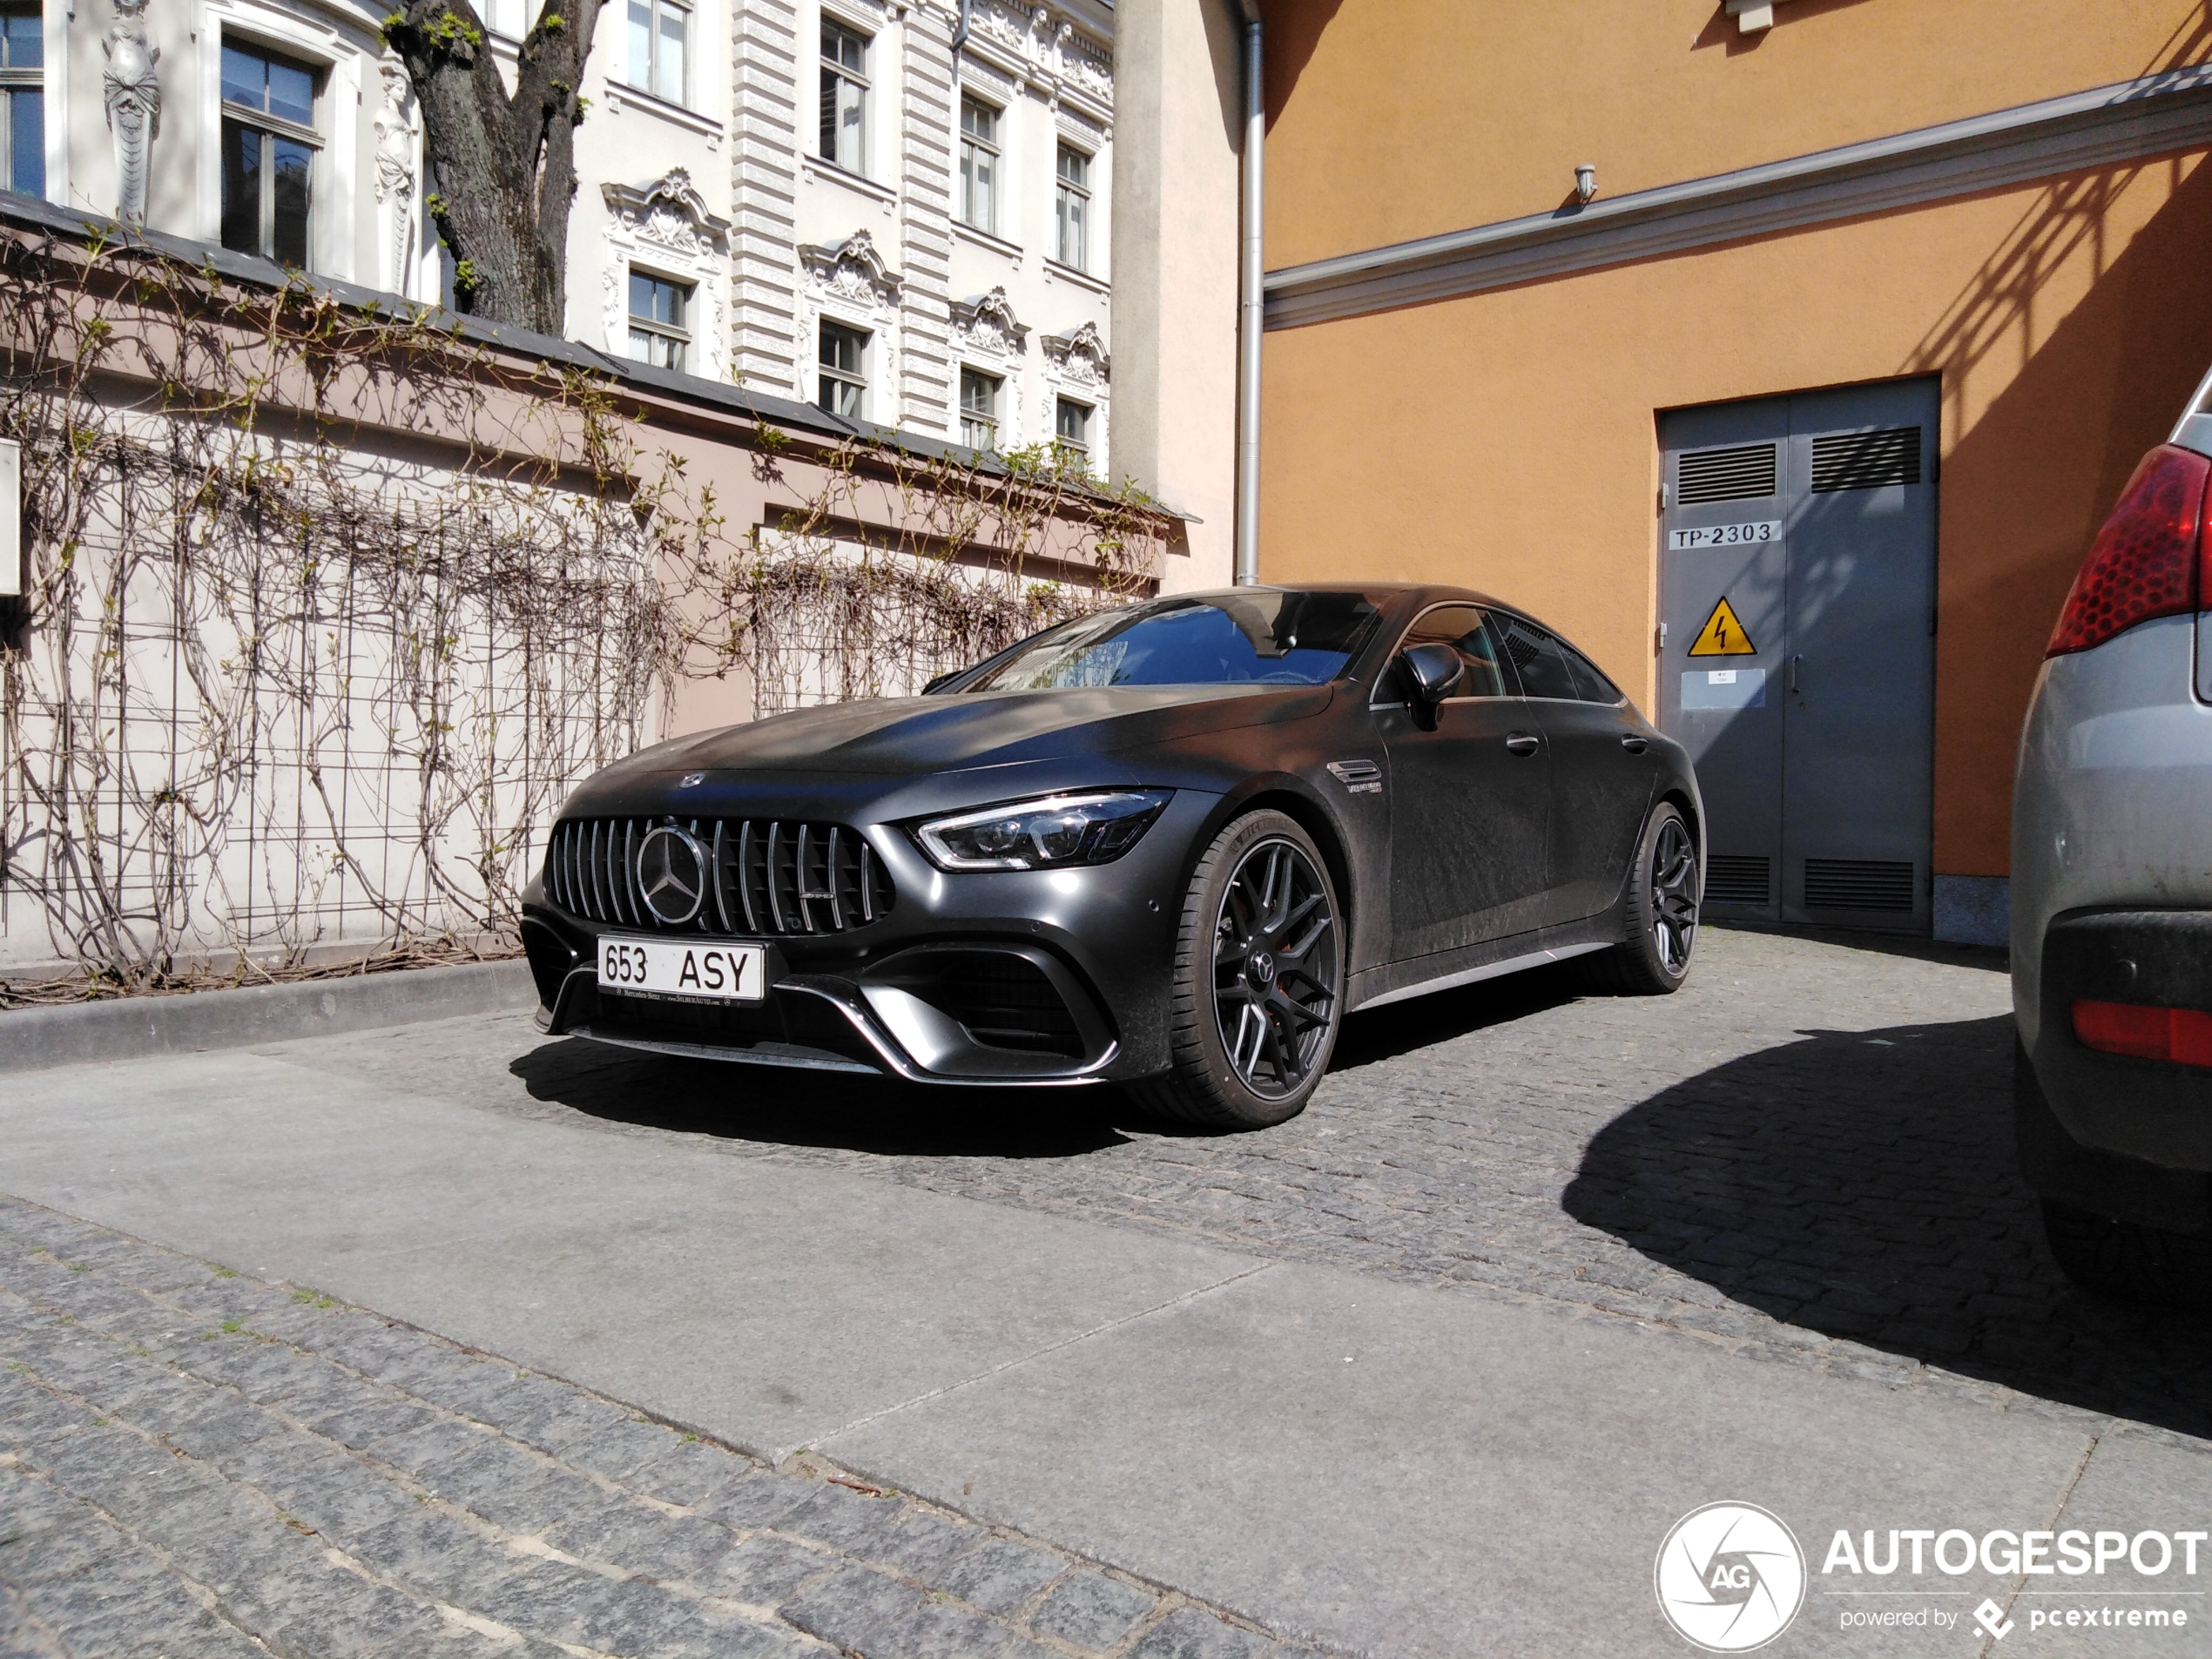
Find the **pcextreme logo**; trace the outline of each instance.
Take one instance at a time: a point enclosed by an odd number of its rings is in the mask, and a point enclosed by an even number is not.
[[[1770,1512],[1753,1505],[1723,1501],[1703,1506],[1676,1521],[1660,1547],[1655,1568],[1655,1588],[1661,1609],[1671,1627],[1686,1640],[1710,1653],[1742,1653],[1761,1648],[1785,1631],[1798,1613],[1806,1595],[1806,1559],[1789,1527]]]

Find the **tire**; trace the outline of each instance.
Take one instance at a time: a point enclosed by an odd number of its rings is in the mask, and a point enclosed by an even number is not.
[[[1131,1096],[1150,1111],[1211,1129],[1240,1131],[1282,1123],[1302,1111],[1325,1071],[1342,1020],[1345,944],[1340,908],[1326,863],[1309,835],[1286,814],[1264,809],[1233,820],[1214,840],[1193,872],[1178,927],[1170,1006],[1170,1070],[1130,1087]]]
[[[1585,958],[1584,980],[1593,988],[1616,995],[1649,995],[1673,994],[1689,975],[1699,919],[1702,879],[1695,836],[1679,807],[1662,800],[1650,813],[1638,839],[1628,880],[1624,937],[1621,942]]]
[[[2084,1290],[2111,1298],[2212,1310],[2212,1238],[2185,1234],[2110,1218],[2047,1197],[2040,1200],[2045,1232],[2052,1254],[2065,1274]]]

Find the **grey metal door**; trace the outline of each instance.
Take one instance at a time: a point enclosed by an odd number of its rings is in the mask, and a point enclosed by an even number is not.
[[[1915,380],[1676,412],[1662,420],[1666,489],[1662,552],[1661,725],[1685,743],[1696,764],[1709,816],[1707,901],[1712,914],[1925,933],[1930,928],[1938,382]]]

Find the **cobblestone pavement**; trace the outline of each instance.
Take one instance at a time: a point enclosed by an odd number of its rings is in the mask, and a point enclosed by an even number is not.
[[[1166,1130],[1107,1093],[974,1094],[751,1072],[554,1041],[515,1058],[509,1031],[462,1022],[348,1045],[347,1064],[509,1110],[593,1118],[615,1132],[682,1136],[735,1156],[812,1161],[974,1198],[1161,1231],[1262,1254],[1554,1299],[1689,1331],[1757,1357],[2020,1404],[2040,1399],[2212,1435],[2212,1332],[2200,1317],[2098,1304],[2073,1291],[2044,1251],[2034,1201],[2016,1174],[2011,1123],[2009,988],[2000,952],[1708,928],[1689,985],[1670,999],[1578,997],[1565,970],[1547,970],[1352,1017],[1332,1074],[1303,1116],[1264,1133],[1216,1138]]]
[[[596,1396],[303,1291],[261,1283],[10,1199],[0,1204],[0,1656],[410,1658],[655,1654],[736,1659],[840,1653],[871,1659],[1025,1659],[1109,1654],[1130,1659],[1298,1659],[1291,1649],[1184,1599],[1024,1539],[857,1482],[810,1459],[779,1473]]]

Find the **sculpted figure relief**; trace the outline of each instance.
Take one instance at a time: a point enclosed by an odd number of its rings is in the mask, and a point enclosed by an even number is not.
[[[412,91],[403,65],[389,59],[381,65],[385,104],[374,123],[376,136],[374,192],[383,218],[384,284],[393,293],[406,293],[415,223],[416,164],[416,126],[411,110]]]
[[[106,64],[104,76],[106,117],[114,138],[118,180],[116,216],[128,223],[144,222],[152,142],[159,132],[161,91],[155,69],[161,51],[149,37],[145,14],[147,0],[116,0],[116,15],[102,38]]]

